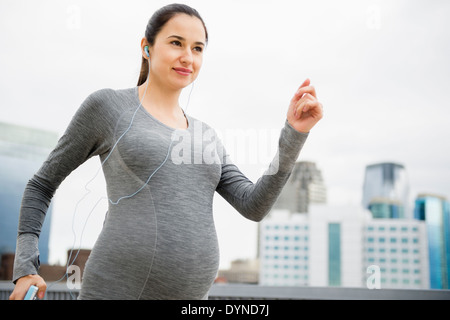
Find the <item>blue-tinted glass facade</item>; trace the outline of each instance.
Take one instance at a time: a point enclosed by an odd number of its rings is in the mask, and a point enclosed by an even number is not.
[[[363,207],[371,210],[374,218],[410,218],[411,216],[408,210],[409,185],[407,177],[406,171],[403,165],[394,163],[378,163],[366,167],[363,190]]]
[[[419,220],[425,220],[426,222],[428,240],[429,256],[430,289],[449,289],[450,275],[450,241],[449,243],[450,224],[449,220],[450,210],[449,203],[444,199],[440,197],[431,195],[422,195],[417,198],[415,204],[414,217]]]
[[[341,229],[339,223],[329,223],[328,226],[328,281],[330,286],[341,286]]]
[[[0,256],[4,253],[14,253],[16,247],[17,229],[21,203],[25,187],[29,180],[36,172],[42,164],[56,142],[57,138],[56,134],[44,131],[2,123],[0,123]],[[50,205],[42,230],[39,243],[40,257],[41,263],[48,263],[49,253],[49,243],[52,207]]]
[[[388,218],[395,219],[404,218],[404,207],[397,203],[392,203],[391,201],[379,199],[371,202],[368,207],[372,214],[373,218]]]

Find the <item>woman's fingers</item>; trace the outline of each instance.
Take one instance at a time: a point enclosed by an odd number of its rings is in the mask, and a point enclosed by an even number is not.
[[[294,115],[296,116],[300,116],[302,112],[306,112],[317,104],[318,104],[318,102],[311,94],[307,93],[297,102],[297,103],[294,109]]]
[[[310,82],[309,78],[308,80],[307,78],[298,89],[296,92],[293,96],[291,100],[291,105],[296,103],[302,96],[301,92],[302,88],[309,86]]]
[[[310,79],[308,78],[306,79],[305,80],[299,88],[297,92],[300,91],[301,88],[309,86],[310,82]]]
[[[317,97],[315,89],[313,86],[302,86],[307,83],[309,84],[309,78],[307,82],[306,80],[298,90],[292,99],[291,103],[291,107],[292,105],[294,110],[294,115],[297,115],[299,111],[301,112],[302,109],[299,110],[298,106],[303,103],[303,105],[305,100],[316,100],[317,102]]]
[[[293,128],[300,132],[309,132],[323,116],[323,109],[322,104],[318,101],[316,91],[314,87],[310,85],[310,80],[306,79],[294,95],[290,103],[287,115],[287,119]]]
[[[317,98],[317,96],[316,91],[314,86],[309,85],[309,81],[307,86],[303,86],[303,85],[298,89],[295,95],[297,97],[298,97],[302,98],[306,93],[310,94],[314,97]],[[306,83],[305,81],[304,84]]]
[[[9,298],[11,300],[23,300],[27,292],[31,285],[37,286],[39,290],[38,289],[37,297],[40,299],[44,299],[47,286],[44,280],[38,275],[29,275],[21,278],[17,280],[15,287],[12,293]]]

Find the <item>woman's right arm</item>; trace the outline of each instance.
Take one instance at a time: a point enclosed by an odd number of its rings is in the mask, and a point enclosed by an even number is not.
[[[72,119],[64,134],[59,140],[56,146],[38,171],[29,181],[24,192],[20,212],[13,275],[13,281],[16,285],[9,299],[23,299],[30,285],[36,285],[39,289],[38,297],[44,297],[46,286],[44,280],[38,275],[38,271],[40,263],[39,258],[38,241],[48,208],[55,192],[64,179],[75,169],[91,157],[107,152],[110,144],[108,142],[110,122],[107,118],[102,97],[108,91],[100,90],[90,95],[83,103]]]

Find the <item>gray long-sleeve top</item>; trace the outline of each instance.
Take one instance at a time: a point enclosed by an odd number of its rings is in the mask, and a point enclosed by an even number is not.
[[[99,155],[106,182],[109,205],[103,228],[92,250],[84,271],[79,299],[205,299],[217,273],[219,264],[219,249],[213,217],[213,198],[215,190],[246,218],[259,222],[269,212],[287,180],[308,134],[298,132],[286,121],[280,135],[277,153],[266,172],[254,183],[244,176],[230,160],[214,130],[205,123],[186,115],[189,127],[185,130],[175,130],[158,121],[140,105],[137,87],[119,90],[105,89],[94,92],[84,101],[48,158],[26,186],[20,213],[13,281],[25,275],[38,273],[39,265],[38,238],[50,202],[59,185],[71,172],[91,157]]]

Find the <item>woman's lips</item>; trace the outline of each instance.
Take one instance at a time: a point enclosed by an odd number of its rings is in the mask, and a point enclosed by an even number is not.
[[[182,68],[173,68],[174,71],[181,75],[185,76],[189,76],[192,72],[190,69]]]

